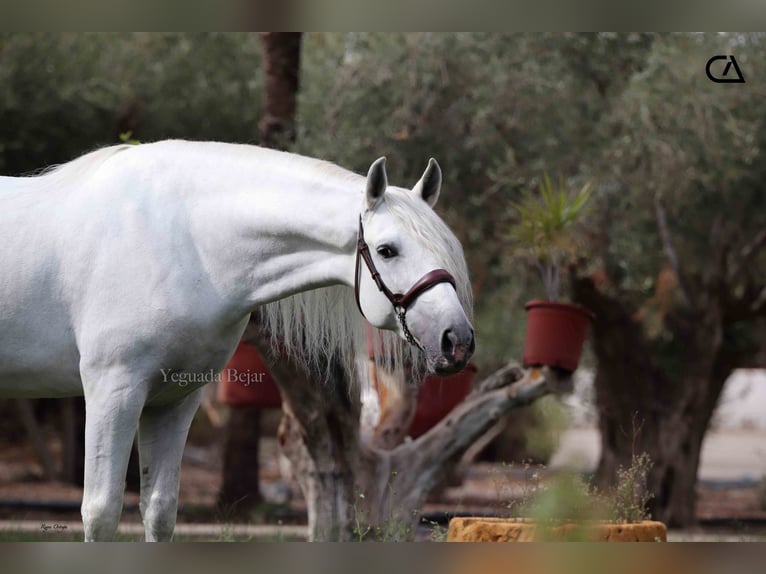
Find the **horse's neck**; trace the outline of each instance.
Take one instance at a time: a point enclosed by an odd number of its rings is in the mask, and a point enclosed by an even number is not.
[[[266,158],[240,163],[220,164],[221,173],[212,178],[208,172],[193,178],[207,187],[194,203],[195,219],[208,244],[209,269],[217,278],[223,288],[249,309],[304,290],[336,284],[351,284],[358,215],[361,206],[364,179],[333,170],[306,158],[294,157],[295,164],[290,166],[291,156],[269,156],[270,150],[259,150]],[[210,189],[210,181],[215,181],[215,190]]]

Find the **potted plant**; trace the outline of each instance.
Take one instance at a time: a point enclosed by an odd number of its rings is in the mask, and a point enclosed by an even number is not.
[[[232,406],[252,406],[265,409],[281,407],[281,394],[271,374],[257,349],[253,345],[241,340],[234,354],[221,373],[217,391],[217,398],[219,402]]]
[[[447,377],[442,377],[435,375],[428,375],[418,390],[417,402],[413,419],[409,429],[409,435],[414,439],[424,434],[443,419],[455,407],[462,402],[471,391],[477,368],[473,363],[469,363],[461,372]]]
[[[540,273],[548,300],[533,300],[526,303],[527,317],[527,329],[523,359],[524,366],[546,365],[571,372],[577,368],[590,321],[595,315],[581,306],[559,302],[561,270],[564,263],[576,253],[577,244],[576,224],[584,214],[592,190],[587,184],[575,193],[568,192],[561,179],[555,188],[546,172],[541,181],[538,190],[525,192],[520,200],[512,204],[518,215],[518,222],[511,234],[511,239],[523,254],[534,262]]]

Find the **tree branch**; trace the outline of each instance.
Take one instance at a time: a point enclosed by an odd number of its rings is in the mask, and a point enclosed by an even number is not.
[[[741,249],[737,258],[732,264],[727,278],[730,282],[739,279],[742,274],[749,269],[751,262],[766,245],[766,228],[754,237],[752,241],[746,245]]]
[[[728,324],[742,321],[746,321],[766,316],[766,284],[756,285],[752,280],[752,278],[748,278],[742,290],[741,285],[728,289],[721,298],[724,322]],[[734,296],[733,291],[738,291],[737,296]]]
[[[754,300],[750,307],[751,316],[757,316],[766,315],[766,284],[761,289],[759,293]]]
[[[713,286],[721,279],[725,280],[727,273],[727,256],[729,251],[726,243],[723,238],[723,221],[720,214],[714,217],[711,227],[709,241],[712,264],[707,266],[709,271],[706,278],[708,286]]]
[[[673,243],[667,220],[667,215],[665,209],[658,196],[655,196],[654,205],[655,203],[655,211],[658,228],[663,247],[670,264],[678,279],[682,289],[687,299],[691,302],[693,301],[691,289],[687,279],[681,268],[677,252]]]
[[[571,389],[571,376],[546,367],[542,368],[522,369],[517,363],[510,363],[491,375],[443,420],[419,439],[401,445],[392,452],[399,467],[405,465],[418,479],[418,486],[426,492],[439,481],[450,462],[456,461],[486,432],[504,415],[510,410],[528,405],[545,395]]]

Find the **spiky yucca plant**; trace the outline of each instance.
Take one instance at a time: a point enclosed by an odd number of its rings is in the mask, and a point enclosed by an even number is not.
[[[511,204],[518,214],[518,222],[511,232],[511,240],[525,255],[533,260],[541,275],[548,299],[552,301],[558,300],[560,291],[560,277],[562,264],[575,253],[578,245],[574,226],[586,211],[586,205],[591,196],[590,184],[585,184],[579,191],[572,193],[567,190],[562,177],[555,188],[548,174],[544,173],[538,189],[523,191],[520,200]]]

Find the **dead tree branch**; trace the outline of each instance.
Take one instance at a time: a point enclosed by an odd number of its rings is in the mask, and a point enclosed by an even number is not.
[[[410,475],[418,482],[409,486],[414,490],[421,490],[424,496],[435,486],[451,465],[459,461],[467,450],[512,409],[526,406],[545,395],[570,390],[572,382],[570,376],[545,367],[541,369],[522,369],[517,363],[510,363],[485,379],[470,395],[436,426],[417,440],[402,444],[392,452],[392,467],[407,468]]]

